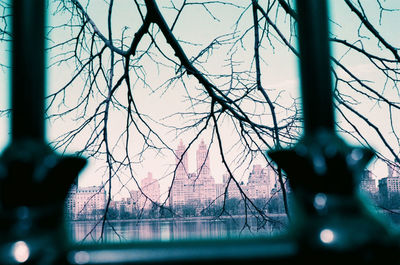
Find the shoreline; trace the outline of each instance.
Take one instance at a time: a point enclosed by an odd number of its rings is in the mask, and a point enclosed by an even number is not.
[[[243,215],[233,215],[231,216],[222,216],[218,217],[212,216],[208,216],[186,217],[179,217],[157,218],[151,218],[129,219],[108,219],[107,221],[111,223],[115,223],[120,222],[120,223],[129,222],[167,222],[165,221],[174,222],[180,222],[199,221],[203,220],[214,221],[221,221],[229,219],[245,218],[247,216]],[[272,219],[277,218],[286,218],[286,214],[284,213],[280,213],[276,214],[268,214],[267,217]],[[93,220],[66,220],[66,222],[74,223],[77,222],[101,222],[101,219],[95,219]],[[253,218],[255,217],[249,216],[247,217],[249,218]]]

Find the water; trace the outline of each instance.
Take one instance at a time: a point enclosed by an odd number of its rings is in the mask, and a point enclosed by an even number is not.
[[[142,241],[165,241],[197,239],[225,239],[229,238],[262,237],[270,236],[284,230],[287,222],[286,217],[282,215],[274,217],[272,222],[261,222],[255,218],[248,218],[246,223],[245,217],[225,218],[221,218],[217,220],[202,218],[179,219],[141,220],[126,220],[110,221],[106,223],[102,234],[102,221],[71,221],[67,224],[71,242],[103,242],[112,243]]]
[[[124,220],[110,221],[105,224],[103,234],[102,231],[102,221],[67,221],[67,231],[71,242],[77,243],[84,242],[89,243],[96,242],[113,243],[143,241],[168,241],[181,240],[204,239],[224,239],[235,238],[258,237],[267,237],[285,231],[287,227],[287,219],[285,215],[277,215],[271,218],[275,221],[263,223],[254,218],[248,218],[247,222],[248,226],[245,226],[246,219],[242,217],[227,218],[227,217],[216,220],[209,218],[171,219]],[[387,225],[399,233],[400,231],[400,214],[385,214]]]

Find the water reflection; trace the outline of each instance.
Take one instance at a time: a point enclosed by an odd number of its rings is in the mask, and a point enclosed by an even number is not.
[[[115,243],[132,241],[166,241],[196,239],[221,239],[228,238],[249,237],[270,236],[285,229],[287,221],[285,216],[277,216],[272,222],[261,223],[255,218],[248,218],[247,220],[243,217],[234,218],[214,219],[195,218],[187,219],[172,219],[150,220],[128,220],[110,221],[105,223],[103,228],[103,221],[72,221],[68,222],[68,233],[72,242],[97,242],[99,241],[111,243]]]

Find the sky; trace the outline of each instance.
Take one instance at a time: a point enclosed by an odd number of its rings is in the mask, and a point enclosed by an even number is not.
[[[344,36],[350,43],[354,43],[358,40],[352,32],[359,31],[363,38],[363,42],[366,48],[375,53],[380,54],[384,54],[382,47],[375,38],[372,38],[366,34],[365,28],[359,26],[354,13],[349,12],[349,8],[345,6],[344,1],[330,1],[330,13],[333,19],[339,21],[347,21],[339,25],[331,22],[330,29],[333,34],[339,36]],[[351,70],[359,76],[363,80],[369,80],[369,84],[380,93],[389,99],[399,103],[399,95],[397,91],[388,89],[384,90],[385,79],[378,75],[368,60],[347,54],[347,50],[334,45],[332,47],[332,54],[337,58],[341,58],[341,62],[347,64]],[[382,13],[381,21],[377,11],[379,7],[377,1],[372,0],[360,1],[363,5],[364,11],[370,21],[379,31],[384,38],[395,47],[399,47],[400,39],[400,35],[394,33],[398,24],[398,13],[387,11]],[[391,144],[397,144],[392,135],[386,108],[382,108],[379,104],[369,104],[361,100],[362,104],[358,104],[358,109],[367,114],[369,120],[379,125],[383,134],[389,139],[392,140]],[[369,133],[369,141],[374,149],[389,154],[382,148],[382,144],[378,139],[376,132],[372,131],[364,123],[359,123],[358,126]],[[369,165],[369,169],[373,171],[377,179],[387,176],[387,165],[378,160]],[[381,1],[386,8],[400,10],[399,2],[395,0],[389,0],[385,1]],[[394,112],[394,116],[395,124],[400,124],[399,113]],[[351,144],[357,145],[359,144],[350,137],[342,135]],[[336,116],[340,121],[340,115]],[[398,149],[394,146],[394,150]]]
[[[215,23],[207,14],[207,12],[196,7],[191,7],[183,13],[181,19],[185,23],[178,23],[176,27],[177,36],[194,43],[199,43],[203,45],[184,46],[189,56],[195,56],[199,50],[212,41],[214,37],[232,30],[232,19],[226,19],[232,13],[222,9],[215,9],[220,22]],[[161,119],[174,113],[181,112],[188,109],[188,105],[184,98],[185,93],[180,85],[172,89],[158,91],[153,93],[148,90],[142,89],[135,90],[139,99],[138,106],[144,113],[151,114],[154,119]],[[268,77],[268,88],[285,89],[286,96],[293,98],[298,98],[297,82],[297,71],[295,58],[285,49],[269,49],[267,54],[277,56],[281,59],[268,61],[268,66],[264,74]],[[165,191],[170,182],[172,171],[175,165],[175,158],[170,154],[160,155],[150,151],[143,161],[135,167],[134,171],[139,178],[147,176],[147,172],[151,171],[154,177],[163,179],[162,186]],[[82,174],[79,180],[80,185],[84,186],[99,183],[100,180],[105,181],[102,177],[105,168],[103,161],[89,160],[89,166]],[[221,163],[215,144],[210,153],[211,159],[211,171],[217,183],[222,183],[222,176],[226,171]],[[171,72],[167,69],[157,69],[150,62],[147,71],[152,87],[159,87]],[[169,139],[172,148],[176,148],[180,139],[187,145],[195,131],[177,137],[173,130],[160,129],[163,136]],[[225,52],[222,48],[212,55],[207,70],[212,73],[221,71],[220,66]],[[113,34],[118,35],[118,27],[127,24],[134,27],[127,18],[126,11],[116,6],[114,13],[116,18],[115,22],[117,30]],[[59,76],[60,70],[54,70],[54,74],[50,74],[52,87],[58,87],[67,82],[69,76]],[[196,152],[199,141],[189,152],[189,172],[196,172]],[[99,29],[105,28],[99,13],[105,11],[97,6],[92,10],[94,21],[98,15]],[[59,134],[63,126],[52,125],[48,128],[50,137]],[[124,116],[114,115],[112,127],[117,127],[124,124]],[[249,173],[248,167],[239,170],[239,180],[245,181]],[[169,118],[169,124],[181,124],[181,116]],[[225,128],[225,135],[224,140],[232,137],[228,134],[232,129]],[[198,82],[188,81],[188,86],[199,87]],[[234,8],[229,8],[238,17],[241,10]],[[252,163],[265,163],[261,158]],[[112,187],[120,187],[122,183],[117,183]],[[122,196],[126,196],[126,190],[122,191]],[[196,88],[191,92],[198,93]],[[207,133],[203,138],[207,141]],[[98,176],[94,181],[93,175]],[[202,24],[196,22],[204,20]],[[126,179],[122,178],[124,184]],[[284,73],[281,69],[285,69]]]
[[[177,37],[201,45],[183,45],[189,56],[193,56],[216,36],[220,35],[232,29],[232,18],[239,15],[240,9],[229,7],[212,9],[214,15],[220,20],[216,23],[209,15],[205,9],[194,6],[184,11],[181,18],[182,23],[178,23],[175,30]],[[290,99],[299,97],[298,67],[296,58],[286,49],[275,42],[275,47],[266,46],[262,51],[265,59],[262,78],[263,86],[280,91],[285,91],[283,96]],[[184,89],[178,85],[172,89],[152,92],[144,89],[138,90],[135,95],[140,98],[139,107],[144,113],[151,113],[155,119],[159,119],[187,108],[187,104],[184,100]],[[135,165],[135,173],[139,178],[147,176],[147,172],[151,171],[155,177],[163,179],[167,183],[171,176],[163,178],[173,169],[175,158],[169,154],[161,155],[150,151],[141,164]],[[348,11],[341,1],[331,1],[331,13],[333,20],[342,21],[341,26],[331,23],[331,31],[342,36],[348,36],[359,29],[353,14]],[[115,27],[114,36],[118,36],[122,27],[128,25],[130,28],[127,33],[133,34],[139,22],[130,16],[130,9],[123,6],[132,1],[120,0],[114,10],[113,22]],[[81,186],[98,185],[106,180],[103,175],[105,169],[103,160],[89,159],[89,163],[78,179]],[[70,77],[75,66],[71,63],[50,69],[47,76],[48,92],[53,91],[66,83]],[[0,75],[0,109],[9,109],[9,71],[5,68],[1,68]],[[48,122],[47,133],[48,141],[52,141],[58,135],[74,124],[73,118]],[[400,36],[392,33],[396,26],[396,18],[393,14],[385,12],[383,19],[384,28],[383,33],[392,43],[400,43]],[[90,9],[92,18],[100,29],[105,31],[105,19],[106,11],[102,5],[103,1],[93,1]],[[346,56],[345,60],[357,74],[366,78],[371,78],[371,69],[367,62],[358,60],[351,56]],[[151,66],[149,61],[148,74],[152,87],[159,87],[170,72]],[[221,183],[225,170],[222,166],[215,149],[211,153],[211,171],[217,182]],[[8,144],[9,118],[3,115],[0,119],[0,148],[4,148]],[[225,51],[221,48],[211,58],[207,68],[209,72],[219,72]],[[376,23],[379,18],[374,12],[376,8],[376,1],[372,0],[363,1],[367,15]],[[385,165],[377,163],[371,166],[377,178],[385,177],[387,173]],[[381,122],[381,111],[378,106],[360,106],[371,110],[371,119]],[[171,146],[176,147],[180,138],[175,135],[172,130],[162,130],[163,135],[171,141]],[[9,60],[7,52],[10,48],[7,43],[0,43],[0,63]],[[126,171],[120,181],[115,182],[116,192],[127,182],[130,188],[134,188]],[[189,171],[195,171],[195,153],[198,143],[189,151]],[[116,112],[112,120],[112,126],[116,128],[125,122],[123,117]],[[47,17],[50,24],[57,24],[64,18],[61,14]],[[67,153],[72,153],[80,148],[82,141],[78,141],[68,148]],[[83,80],[79,80],[74,86],[74,96],[79,94],[80,88],[83,84]],[[332,46],[332,53],[339,58],[345,51]],[[245,15],[242,19],[242,26],[251,23],[251,17]],[[180,117],[169,118],[169,123],[180,123]],[[52,35],[56,39],[65,37],[61,31]],[[385,2],[389,7],[398,5],[395,0]],[[241,173],[244,178],[248,175],[249,171],[246,167]],[[185,134],[183,141],[187,142],[192,133]],[[173,15],[173,11],[162,9],[169,19],[168,11]],[[249,44],[248,53],[253,52],[249,36]],[[125,189],[117,198],[128,195]],[[348,142],[356,144],[351,138],[345,137]],[[372,80],[378,84],[383,84],[383,80]],[[379,149],[379,142],[370,141]],[[195,82],[189,83],[192,87],[199,87]],[[224,136],[229,139],[229,132]]]

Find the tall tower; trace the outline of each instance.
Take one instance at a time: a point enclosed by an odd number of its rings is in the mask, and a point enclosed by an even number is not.
[[[186,202],[186,198],[185,196],[187,192],[186,190],[188,179],[188,156],[186,152],[185,154],[186,147],[180,139],[180,143],[175,151],[176,159],[175,158],[177,167],[176,168],[175,177],[171,185],[172,185],[170,193],[169,202],[170,200],[170,206],[175,207],[184,205]]]
[[[210,154],[209,150],[205,144],[203,139],[199,146],[196,154],[197,168],[197,178],[195,178],[194,183],[197,187],[198,192],[200,201],[204,206],[208,205],[211,202],[216,199],[216,187],[214,178],[211,176],[210,167]]]
[[[206,145],[205,146],[204,140],[202,140],[199,146],[196,154],[197,166],[197,171],[198,177],[202,179],[204,178],[208,178],[210,175],[210,162],[209,157],[210,155]]]
[[[177,166],[176,177],[179,178],[186,177],[188,173],[188,158],[187,153],[184,154],[186,147],[183,143],[181,139],[180,142],[175,152],[176,156],[176,162]]]
[[[258,165],[253,165],[253,169],[249,176],[247,185],[248,187],[248,193],[249,197],[253,199],[264,198],[269,198],[270,196],[270,175],[273,171],[271,167],[264,168],[263,169],[261,165],[257,164]]]
[[[154,202],[159,202],[160,198],[160,185],[158,180],[153,178],[152,173],[148,171],[148,176],[141,181],[141,189],[144,194],[150,199]],[[148,209],[152,207],[154,205],[143,195],[141,195],[140,198],[139,202],[140,208],[144,208]]]

